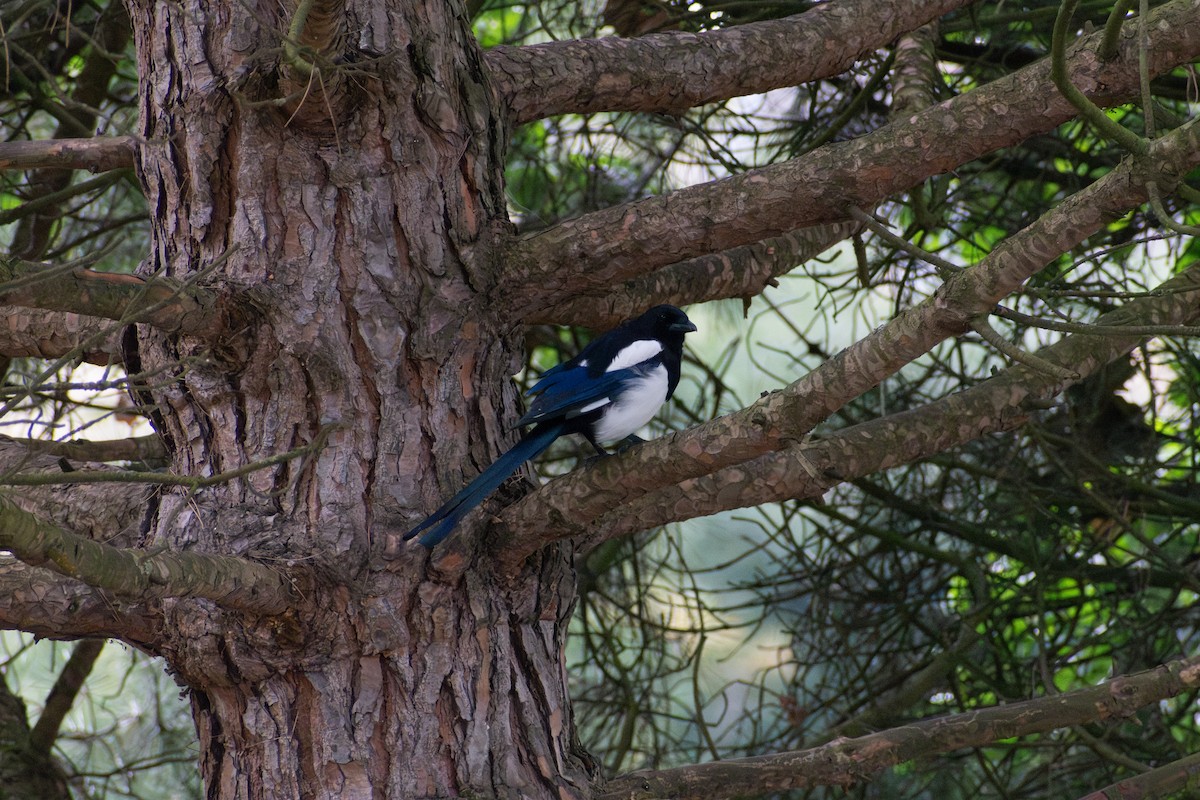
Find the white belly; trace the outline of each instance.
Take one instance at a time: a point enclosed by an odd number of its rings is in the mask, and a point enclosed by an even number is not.
[[[636,432],[648,423],[667,399],[668,380],[666,367],[659,364],[623,391],[618,399],[608,405],[603,417],[595,426],[594,433],[597,440],[605,442],[619,441]]]

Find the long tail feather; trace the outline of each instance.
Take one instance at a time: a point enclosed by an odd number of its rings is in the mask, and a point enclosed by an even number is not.
[[[477,506],[526,461],[536,457],[544,451],[564,430],[565,424],[557,421],[537,425],[515,445],[442,506],[404,536],[404,540],[409,540],[425,532],[418,541],[426,547],[432,548],[448,536],[462,518]]]

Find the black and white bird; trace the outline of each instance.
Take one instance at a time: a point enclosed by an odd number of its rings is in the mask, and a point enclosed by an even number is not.
[[[600,455],[608,455],[600,442],[636,441],[635,432],[647,424],[673,393],[679,381],[684,335],[697,329],[682,310],[670,305],[659,305],[593,340],[576,356],[548,370],[526,394],[535,396],[527,413],[518,421],[516,426],[535,425],[520,441],[446,503],[404,536],[406,540],[419,536],[421,544],[432,548],[450,534],[461,519],[504,482],[523,463],[541,454],[558,437],[575,432],[584,436]]]

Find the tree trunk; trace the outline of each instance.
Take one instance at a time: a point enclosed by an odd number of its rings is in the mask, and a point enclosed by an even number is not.
[[[151,254],[142,268],[252,299],[230,322],[234,333],[218,347],[142,328],[136,345],[142,370],[167,369],[151,392],[161,428],[181,474],[210,475],[309,444],[324,430],[332,432],[323,451],[198,493],[164,491],[152,524],[155,544],[176,549],[241,555],[313,574],[294,613],[269,619],[228,612],[200,600],[168,602],[162,654],[191,691],[209,797],[580,796],[587,791],[587,759],[576,751],[563,662],[563,642],[575,592],[569,549],[549,547],[512,577],[495,574],[477,531],[468,531],[437,557],[399,540],[413,521],[486,465],[512,436],[504,429],[517,404],[508,378],[516,368],[514,331],[489,317],[485,300],[497,270],[495,239],[507,230],[502,180],[504,133],[461,5],[374,0],[317,3],[302,22],[276,2],[180,4],[130,0],[140,70],[143,143],[138,166],[154,221]]]

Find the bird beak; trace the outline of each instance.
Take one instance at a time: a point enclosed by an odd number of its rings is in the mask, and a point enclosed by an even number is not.
[[[691,321],[675,322],[668,326],[668,330],[673,333],[685,333],[697,331],[697,328]]]

